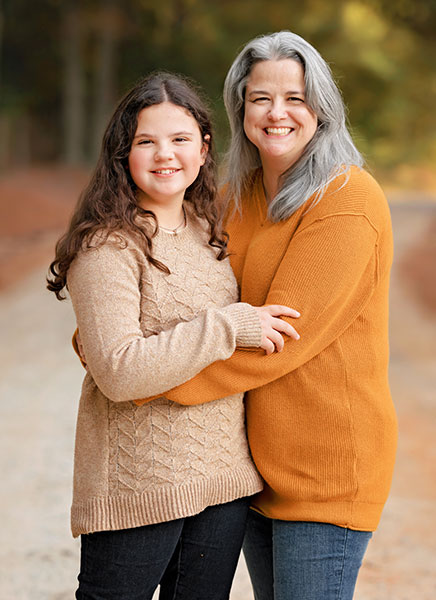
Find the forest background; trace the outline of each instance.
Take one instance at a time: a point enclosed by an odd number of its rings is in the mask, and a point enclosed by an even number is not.
[[[353,136],[375,175],[397,187],[434,188],[436,181],[433,167],[436,163],[436,0],[305,0],[157,0],[3,0],[0,5],[0,171],[19,164],[62,163],[77,165],[93,164],[99,151],[101,135],[117,99],[140,77],[155,69],[181,72],[192,77],[205,89],[214,109],[219,150],[224,150],[228,132],[221,96],[226,71],[242,45],[256,35],[288,28],[303,36],[317,48],[330,64],[348,105]]]

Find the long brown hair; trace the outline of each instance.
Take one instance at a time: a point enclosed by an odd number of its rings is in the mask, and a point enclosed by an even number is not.
[[[152,255],[152,239],[158,231],[157,219],[152,211],[144,210],[138,206],[135,193],[136,187],[127,168],[130,150],[137,127],[138,115],[141,110],[150,106],[166,102],[185,108],[197,121],[203,140],[207,138],[208,154],[197,178],[186,191],[184,200],[192,204],[196,215],[207,220],[210,230],[209,244],[218,249],[217,260],[223,260],[227,255],[227,235],[222,229],[222,216],[216,205],[216,164],[214,156],[212,128],[209,113],[194,84],[182,76],[163,72],[154,73],[142,80],[129,91],[120,102],[111,119],[104,134],[100,156],[90,182],[81,195],[73,214],[67,231],[56,244],[55,259],[50,265],[47,280],[49,290],[54,292],[59,300],[66,299],[62,292],[66,286],[68,270],[79,250],[104,244],[110,234],[123,231],[133,233],[140,242],[147,260],[158,269],[169,273],[169,269]],[[139,226],[136,218],[139,214],[145,217],[145,226]]]

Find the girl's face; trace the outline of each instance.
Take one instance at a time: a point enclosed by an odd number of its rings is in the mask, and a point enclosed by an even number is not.
[[[283,172],[296,162],[317,130],[317,118],[314,112],[305,102],[305,92],[304,73],[301,63],[291,59],[261,61],[255,64],[249,76],[245,94],[244,130],[249,140],[258,148],[263,167]]]
[[[138,203],[142,208],[159,212],[159,209],[181,207],[186,189],[195,181],[207,155],[208,145],[202,138],[198,123],[187,110],[170,102],[164,102],[139,111],[138,123],[128,159],[128,163],[131,176],[138,189]]]

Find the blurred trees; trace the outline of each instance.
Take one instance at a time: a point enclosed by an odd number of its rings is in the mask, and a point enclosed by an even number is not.
[[[387,170],[401,163],[434,164],[436,160],[436,0],[329,0],[306,0],[305,4],[292,0],[218,0],[50,0],[4,0],[0,5],[0,167],[18,163],[64,160],[71,163],[93,162],[98,151],[104,126],[117,98],[141,76],[154,69],[179,71],[191,76],[205,88],[215,110],[220,147],[224,148],[227,129],[221,94],[225,74],[240,47],[255,35],[287,28],[303,36],[317,48],[331,65],[349,108],[349,117],[357,143],[371,163]]]

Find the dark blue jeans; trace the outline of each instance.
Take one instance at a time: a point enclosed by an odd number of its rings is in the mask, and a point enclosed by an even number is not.
[[[371,535],[370,532],[356,531],[325,523],[285,521],[269,519],[250,509],[243,547],[244,554],[254,590],[255,600],[352,600],[359,569]]]
[[[243,498],[229,503],[209,507],[197,515],[164,523],[117,531],[108,531],[82,535],[81,560],[78,589],[75,596],[79,600],[149,600],[160,583],[160,600],[226,600],[229,595],[242,543],[250,498]]]

